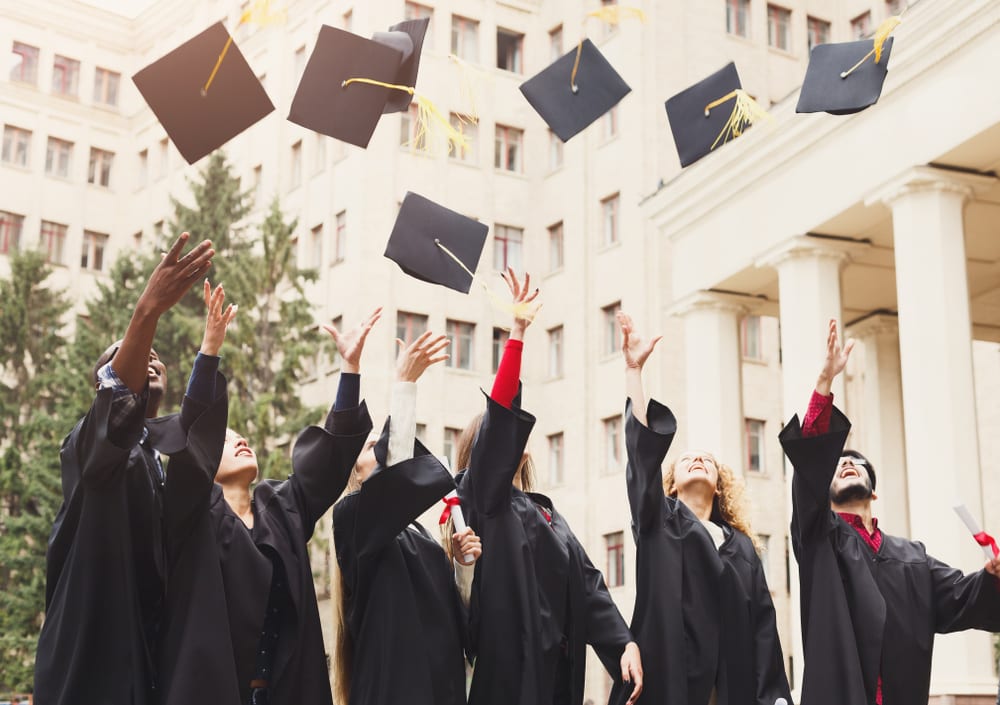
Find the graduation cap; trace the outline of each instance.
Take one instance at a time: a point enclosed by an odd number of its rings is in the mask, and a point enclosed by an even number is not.
[[[470,291],[488,232],[488,226],[411,192],[406,193],[383,255],[395,262],[407,274],[423,281],[440,285],[465,293]]]
[[[742,90],[740,79],[734,63],[730,62],[726,66],[667,100],[665,106],[681,165],[685,167],[705,156],[722,144],[740,136],[751,124],[770,117],[749,94]]]
[[[404,86],[415,87],[423,45],[430,20],[430,17],[405,21],[392,26],[387,32],[377,32],[372,36],[373,41],[389,46],[401,52],[403,58],[399,66],[395,83]],[[390,95],[382,113],[405,112],[409,107],[413,94],[401,91],[395,91]]]
[[[587,127],[616,105],[631,89],[592,42],[585,38],[577,48],[564,55],[520,86],[520,91],[558,137],[565,142]]]
[[[221,22],[215,24],[134,75],[132,80],[187,163],[192,163],[221,146],[274,110],[274,106],[251,68]]]
[[[813,48],[796,109],[797,113],[826,112],[837,115],[853,114],[875,104],[879,99],[887,72],[887,67],[893,41],[889,34],[899,23],[899,17],[890,17],[876,31],[874,39],[832,44],[822,44]]]

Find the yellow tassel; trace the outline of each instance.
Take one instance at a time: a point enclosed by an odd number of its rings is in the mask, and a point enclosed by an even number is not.
[[[714,150],[721,140],[722,144],[740,136],[747,127],[762,121],[771,119],[770,114],[765,110],[745,91],[741,89],[737,89],[709,104],[705,108],[706,118],[712,109],[732,99],[736,100],[729,118],[710,149]]]
[[[873,49],[848,70],[841,73],[841,79],[846,78],[874,55],[876,64],[880,63],[884,45],[892,33],[901,22],[906,9],[899,16],[891,16],[881,23],[877,29],[873,37]]]
[[[477,88],[488,78],[488,74],[465,61],[454,54],[449,54],[448,58],[457,66],[459,73],[460,100],[468,109],[464,111],[464,116],[471,124],[478,124],[479,118],[478,105],[479,101]]]
[[[283,23],[287,20],[287,8],[271,11],[271,0],[255,0],[249,8],[243,12],[237,24],[237,29],[244,24],[257,24],[261,26],[266,26]],[[232,35],[230,34],[206,82],[201,91],[202,96],[206,95],[233,41]]]
[[[606,5],[585,14],[587,18],[594,18],[611,25],[617,25],[626,19],[636,19],[644,24],[648,18],[642,9],[634,7],[617,5]]]
[[[434,242],[442,251],[458,264],[460,268],[468,274],[473,282],[478,282],[485,292],[492,305],[496,310],[508,313],[517,318],[533,321],[542,305],[525,302],[514,305],[492,291],[485,281],[475,275],[451,250],[441,243],[439,239],[435,238]]]
[[[436,144],[438,135],[443,134],[447,141],[448,153],[460,149],[468,149],[470,145],[467,137],[460,130],[456,129],[430,99],[420,94],[416,93],[413,87],[389,83],[367,78],[355,77],[342,82],[343,89],[353,83],[362,83],[405,92],[412,96],[417,106],[417,122],[414,128],[414,136],[413,146],[423,151],[431,151]]]

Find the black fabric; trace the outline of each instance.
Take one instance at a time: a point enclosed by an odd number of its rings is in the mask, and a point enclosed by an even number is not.
[[[142,705],[155,702],[155,644],[161,621],[167,563],[163,547],[163,488],[151,446],[171,456],[167,471],[185,474],[218,464],[224,439],[227,411],[224,393],[221,403],[205,408],[185,397],[181,414],[148,421],[150,444],[140,444],[137,436],[119,446],[108,440],[108,420],[113,390],[98,390],[93,406],[63,442],[61,453],[63,501],[52,531],[47,554],[46,613],[36,653],[34,698],[41,705],[76,705],[86,703]],[[221,375],[216,388],[225,391],[225,380]]]
[[[469,700],[472,705],[551,705],[557,698],[573,705],[582,705],[587,644],[591,645],[614,680],[620,678],[620,656],[632,636],[605,586],[603,575],[591,564],[582,545],[546,496],[521,492],[511,485],[535,420],[533,416],[517,408],[507,409],[487,397],[487,409],[474,443],[469,468],[460,478],[459,493],[469,524],[482,539],[484,551],[475,568],[470,609],[470,641],[476,659]],[[537,504],[550,510],[551,522],[546,521]],[[561,659],[569,663],[560,668]]]
[[[718,549],[699,519],[678,499],[664,495],[661,465],[678,427],[669,408],[651,399],[647,407],[647,427],[634,418],[630,399],[626,405],[627,486],[637,552],[637,595],[631,626],[643,658],[644,688],[638,702],[651,705],[706,705],[715,687],[718,705],[772,705],[779,696],[791,702],[776,625],[774,608],[761,563],[749,537],[731,527],[715,512],[711,520],[723,527],[726,539]],[[624,703],[631,689],[618,685],[612,693],[611,703]]]
[[[801,701],[814,705],[875,702],[878,677],[881,672],[883,699],[886,704],[927,703],[934,634],[973,629],[1000,631],[1000,593],[993,577],[983,571],[966,575],[927,555],[923,544],[883,533],[881,549],[874,554],[855,530],[830,509],[829,490],[851,423],[834,407],[828,433],[804,438],[797,416],[790,421],[779,435],[784,450],[794,468],[792,542],[799,566],[802,629],[805,659]]]
[[[162,676],[161,702],[167,705],[249,702],[256,657],[272,582],[273,566],[267,552],[280,559],[285,571],[290,599],[284,608],[266,696],[272,705],[332,702],[326,658],[307,545],[317,520],[326,512],[346,486],[352,467],[372,425],[364,402],[357,408],[333,413],[333,431],[312,425],[301,432],[293,449],[293,473],[286,481],[265,480],[253,490],[254,527],[249,531],[224,499],[221,487],[213,482],[218,463],[210,472],[167,473],[167,545],[171,569],[160,668]]]
[[[465,703],[464,616],[455,581],[454,570],[441,546],[414,520],[455,488],[451,473],[417,440],[413,458],[385,467],[390,418],[375,449],[378,465],[358,491],[341,499],[334,507],[334,535],[338,564],[342,573],[345,623],[350,633],[352,673],[349,704],[354,705],[461,705]]]

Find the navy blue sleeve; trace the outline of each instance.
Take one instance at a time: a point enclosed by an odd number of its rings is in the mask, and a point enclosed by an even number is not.
[[[186,395],[191,398],[206,405],[211,405],[215,398],[215,382],[220,360],[219,356],[207,355],[199,352],[196,357],[189,380]]]
[[[360,402],[360,374],[352,373],[341,373],[336,397],[334,405],[334,410],[339,411],[356,408]]]

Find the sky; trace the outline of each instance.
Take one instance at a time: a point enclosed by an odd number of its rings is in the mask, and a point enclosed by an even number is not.
[[[158,1],[156,0],[79,0],[82,4],[89,5],[114,12],[130,18],[134,18],[144,10]]]

